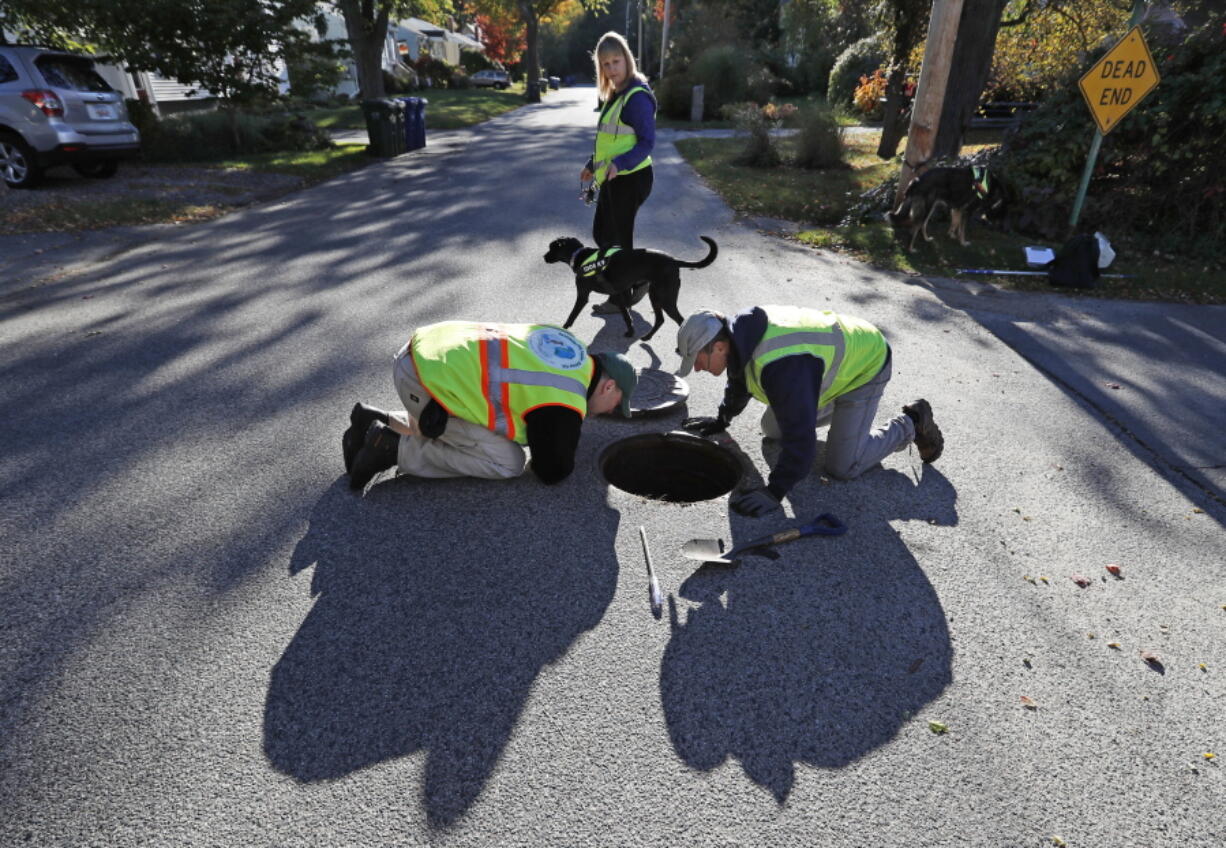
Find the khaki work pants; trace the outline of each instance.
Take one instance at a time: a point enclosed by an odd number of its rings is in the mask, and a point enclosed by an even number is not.
[[[527,458],[523,447],[483,426],[452,416],[447,419],[445,434],[434,440],[421,436],[402,436],[399,443],[398,466],[400,472],[426,478],[473,477],[488,479],[505,479],[521,475],[526,468]],[[394,385],[407,413],[418,421],[431,396],[422,385],[406,344],[395,356],[393,364]],[[404,414],[391,413],[403,421]]]
[[[825,471],[836,479],[849,480],[856,478],[890,454],[905,449],[915,438],[914,424],[905,413],[891,419],[881,427],[873,428],[879,402],[892,373],[892,355],[886,361],[877,375],[867,383],[836,398],[818,411],[817,427],[829,425],[824,463]],[[773,411],[768,407],[762,417],[761,426],[764,435],[774,440],[782,437]]]

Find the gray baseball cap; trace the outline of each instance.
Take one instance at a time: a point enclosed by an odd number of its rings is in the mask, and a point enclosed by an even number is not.
[[[709,310],[700,310],[687,317],[678,330],[677,341],[677,352],[682,357],[681,365],[677,373],[680,377],[688,375],[693,368],[696,356],[726,327],[722,314]]]

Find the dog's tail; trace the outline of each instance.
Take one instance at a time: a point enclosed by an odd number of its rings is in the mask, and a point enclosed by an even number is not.
[[[694,268],[702,268],[708,266],[716,259],[718,252],[718,248],[716,242],[711,238],[704,236],[699,237],[708,244],[710,250],[707,256],[696,262],[691,262],[676,260],[677,267]]]

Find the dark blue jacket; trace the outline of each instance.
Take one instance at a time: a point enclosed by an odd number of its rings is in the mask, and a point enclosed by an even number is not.
[[[813,468],[816,455],[816,421],[824,365],[821,359],[807,354],[787,356],[770,363],[763,370],[760,381],[780,429],[782,451],[769,479],[767,488],[779,500]],[[767,314],[759,307],[753,307],[729,319],[729,325],[733,341],[727,368],[728,383],[719,411],[720,418],[729,421],[744,410],[751,396],[745,380],[745,365],[767,330]]]

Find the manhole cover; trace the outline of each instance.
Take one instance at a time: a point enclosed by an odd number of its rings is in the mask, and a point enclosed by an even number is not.
[[[649,498],[675,502],[694,502],[716,498],[731,491],[741,479],[742,471],[740,464],[730,452],[707,440],[684,433],[636,435],[610,444],[600,455],[599,462],[602,475],[612,485],[627,492]]]
[[[684,403],[689,397],[689,386],[683,379],[671,373],[658,369],[648,368],[640,371],[638,375],[638,383],[631,399],[631,416],[638,417],[659,414],[669,411]]]

